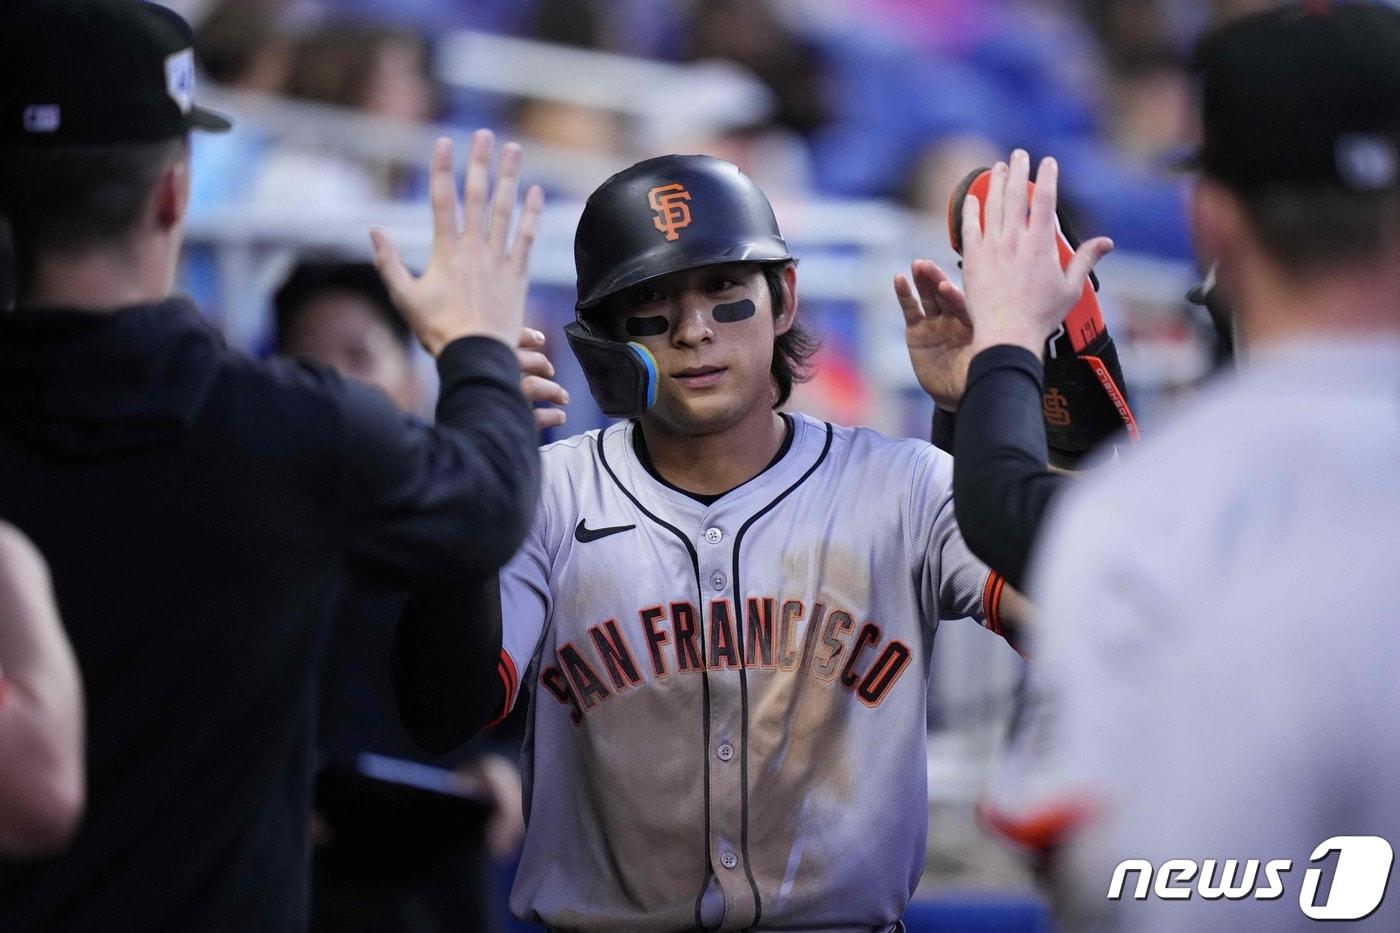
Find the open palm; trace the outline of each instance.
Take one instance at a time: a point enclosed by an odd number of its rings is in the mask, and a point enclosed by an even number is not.
[[[939,407],[949,411],[955,410],[965,390],[968,367],[970,362],[973,331],[962,293],[937,264],[929,260],[914,260],[909,278],[900,273],[894,280],[895,292],[905,319],[905,341],[916,376],[922,388],[932,396]]]

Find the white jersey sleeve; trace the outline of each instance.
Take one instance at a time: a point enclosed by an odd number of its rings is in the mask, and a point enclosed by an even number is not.
[[[521,547],[502,570],[500,576],[500,589],[502,620],[502,679],[507,688],[500,719],[509,713],[518,697],[520,680],[530,664],[542,636],[551,609],[551,598],[548,578],[550,561],[545,542],[548,511],[542,503],[537,512],[535,520]]]
[[[509,713],[519,694],[519,685],[534,659],[554,610],[551,579],[562,541],[570,532],[567,513],[574,490],[570,472],[596,441],[595,432],[549,444],[541,449],[542,477],[542,495],[531,528],[519,550],[501,571],[500,584],[502,619],[502,679],[507,688],[505,702],[499,718]]]
[[[1002,631],[997,611],[1003,580],[970,552],[962,536],[954,514],[952,490],[952,458],[936,448],[928,446],[919,451],[911,475],[909,527],[914,538],[909,545],[920,560],[919,587],[925,618],[971,618],[999,635]]]

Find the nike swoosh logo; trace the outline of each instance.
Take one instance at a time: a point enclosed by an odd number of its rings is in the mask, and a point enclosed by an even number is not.
[[[611,535],[636,528],[635,524],[591,529],[586,528],[586,520],[580,520],[575,530],[575,537],[578,542],[585,543],[595,541]]]

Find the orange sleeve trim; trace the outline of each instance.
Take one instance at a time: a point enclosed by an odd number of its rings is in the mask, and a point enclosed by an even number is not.
[[[990,571],[985,583],[982,598],[984,617],[987,628],[997,635],[1004,635],[1002,623],[1000,616],[1000,602],[1003,589],[1005,585],[1005,579],[995,571]]]
[[[518,689],[518,676],[513,661],[508,653],[502,649],[497,667],[497,674],[501,678],[504,694],[501,709],[497,715],[482,727],[489,728],[496,726],[505,719],[513,707]]]
[[[979,821],[989,829],[1008,840],[1033,851],[1044,852],[1063,842],[1072,830],[1084,824],[1091,815],[1091,809],[1083,804],[1074,803],[1047,807],[1026,818],[1014,818],[998,811],[983,801],[976,808]]]

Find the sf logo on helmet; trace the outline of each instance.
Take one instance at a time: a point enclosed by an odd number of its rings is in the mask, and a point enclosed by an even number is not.
[[[692,198],[690,194],[679,182],[656,187],[648,191],[648,203],[657,216],[653,220],[654,228],[665,234],[667,241],[673,241],[679,238],[678,231],[690,225],[691,215],[687,202]]]

